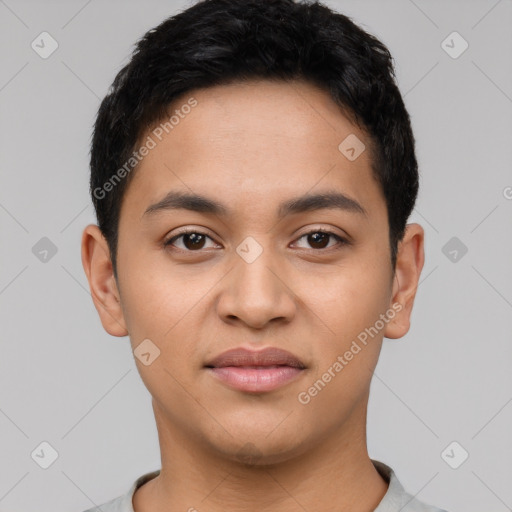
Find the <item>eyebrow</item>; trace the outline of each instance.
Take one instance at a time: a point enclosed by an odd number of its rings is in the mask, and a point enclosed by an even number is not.
[[[337,209],[352,213],[368,216],[367,212],[360,203],[344,194],[339,192],[324,192],[326,193],[306,194],[286,201],[280,204],[278,210],[278,218],[281,219],[289,215],[323,209]],[[222,217],[227,217],[233,215],[233,211],[223,204],[211,198],[198,194],[170,191],[164,198],[156,203],[149,206],[142,215],[142,217],[164,211],[180,209],[184,209],[196,212],[210,214]]]

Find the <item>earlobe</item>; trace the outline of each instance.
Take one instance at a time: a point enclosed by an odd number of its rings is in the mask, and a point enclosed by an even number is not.
[[[111,335],[120,337],[128,334],[121,304],[119,292],[114,275],[107,242],[97,225],[91,224],[84,229],[82,236],[81,248],[82,264],[88,280],[92,298],[104,329]]]
[[[390,307],[393,307],[396,313],[394,317],[388,323],[384,332],[384,336],[388,338],[394,339],[403,337],[408,331],[410,327],[410,319],[420,276],[424,263],[424,229],[418,224],[415,223],[406,225],[406,231],[403,239],[399,244],[398,249],[397,260]],[[401,304],[401,308],[397,307]]]

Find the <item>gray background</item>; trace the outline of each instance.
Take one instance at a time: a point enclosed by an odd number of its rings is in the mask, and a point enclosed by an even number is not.
[[[127,62],[135,41],[147,30],[192,2],[139,1],[39,2],[0,0],[0,139],[1,157],[0,220],[2,233],[0,276],[1,347],[0,368],[0,505],[1,511],[78,512],[124,493],[138,475],[160,467],[157,435],[148,393],[138,375],[127,338],[114,338],[104,332],[92,303],[80,257],[80,236],[85,225],[95,221],[88,193],[88,154],[92,123],[100,101],[120,67]],[[512,508],[512,473],[507,458],[512,452],[512,354],[510,325],[512,317],[512,184],[512,1],[333,1],[327,4],[346,14],[387,43],[395,59],[399,84],[414,125],[422,183],[416,210],[410,220],[423,224],[426,234],[426,260],[409,333],[401,340],[386,340],[373,382],[369,407],[368,436],[370,456],[391,465],[408,491],[451,512],[506,511]],[[30,46],[42,31],[48,31],[60,46],[48,59],[42,59]],[[446,53],[440,43],[455,30],[469,43],[469,48],[455,60]],[[42,469],[30,455],[45,440],[58,452],[58,459],[47,469]],[[456,440],[470,456],[457,470],[450,467],[440,453]],[[45,236],[57,247],[57,253],[43,262],[31,250]],[[453,236],[460,240],[456,262],[444,246]],[[461,447],[450,453],[452,463],[460,459]],[[469,250],[461,257],[461,243]]]

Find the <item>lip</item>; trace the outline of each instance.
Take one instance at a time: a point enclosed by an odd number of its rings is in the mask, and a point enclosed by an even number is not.
[[[288,351],[272,347],[268,347],[262,350],[257,351],[240,348],[229,350],[216,357],[205,365],[210,374],[232,388],[242,391],[255,393],[266,392],[276,389],[297,378],[306,368],[303,362]]]

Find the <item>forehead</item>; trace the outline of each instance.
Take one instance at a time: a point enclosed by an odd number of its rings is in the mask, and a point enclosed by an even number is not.
[[[171,110],[179,109],[192,94],[199,104],[190,114],[188,122],[183,122],[175,128],[183,137],[183,141],[197,151],[204,147],[210,151],[214,143],[222,150],[229,149],[233,155],[261,156],[262,143],[266,152],[274,155],[287,154],[291,157],[291,150],[302,149],[300,153],[309,153],[313,147],[318,150],[324,148],[329,154],[338,156],[339,138],[353,133],[361,140],[366,138],[365,134],[348,120],[327,93],[306,81],[295,81],[291,82],[256,80],[244,83],[236,83],[198,90],[175,101]]]
[[[333,188],[355,198],[373,192],[376,198],[380,192],[371,172],[370,140],[365,133],[345,117],[327,93],[307,82],[299,81],[291,82],[257,80],[249,82],[229,84],[190,91],[174,101],[169,110],[169,116],[175,115],[172,126],[164,120],[147,131],[142,140],[151,137],[156,145],[139,164],[126,194],[139,203],[138,208],[141,213],[150,203],[162,198],[169,190],[176,189],[221,198],[232,203],[239,197],[250,198],[254,203],[263,201],[268,204],[272,195],[281,201],[285,197],[313,191],[318,185],[322,190]],[[355,159],[351,160],[340,150],[340,143],[354,138],[367,148]],[[196,103],[193,108],[184,108],[192,97]]]

